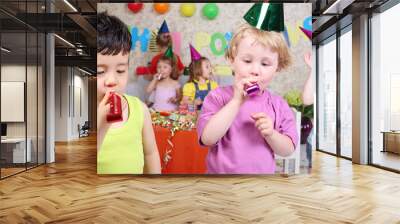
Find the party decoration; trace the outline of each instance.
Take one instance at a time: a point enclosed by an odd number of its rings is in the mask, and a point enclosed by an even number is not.
[[[138,66],[136,69],[136,75],[147,75],[151,74],[151,73],[148,67],[144,66]]]
[[[172,140],[175,135],[176,131],[192,130],[195,126],[197,118],[197,112],[187,112],[183,113],[179,112],[157,112],[150,108],[150,112],[152,120],[152,125],[159,126],[164,128],[168,128],[170,131],[170,135],[167,140],[168,145],[165,151],[164,155],[162,155],[163,164],[163,168],[166,168],[167,164],[172,158],[171,154],[174,147]]]
[[[169,33],[169,29],[166,21],[164,20],[158,32],[158,35],[164,33]]]
[[[199,52],[190,44],[189,43],[191,57],[191,61],[193,62],[201,59],[201,56]]]
[[[216,75],[227,76],[232,75],[232,70],[230,66],[224,65],[216,65],[215,68],[214,74]]]
[[[154,3],[153,7],[156,12],[160,14],[162,14],[166,13],[169,9],[169,3]]]
[[[215,33],[211,36],[210,48],[213,54],[216,56],[224,55],[226,47],[227,47],[227,43],[223,34],[219,32]],[[217,41],[218,39],[220,44],[221,45],[219,50],[218,50],[216,45]]]
[[[312,31],[304,29],[303,27],[299,27],[302,32],[307,36],[309,40],[312,40]]]
[[[158,33],[157,35],[157,31],[153,30],[152,32],[151,30],[151,36],[149,42],[149,51],[155,53],[155,52],[159,52],[159,47],[157,45],[156,40]]]
[[[141,52],[147,52],[150,38],[150,31],[146,28],[144,29],[142,34],[140,36],[139,33],[139,29],[136,27],[132,27],[131,32],[131,50],[135,50],[137,40],[138,41],[139,41],[141,45]]]
[[[180,8],[180,12],[182,16],[189,17],[193,16],[196,10],[196,7],[194,3],[185,3],[181,4]]]
[[[262,30],[269,31],[275,31],[279,32],[284,31],[284,20],[283,3],[255,3],[243,17],[250,25]]]
[[[133,13],[137,13],[143,9],[144,4],[142,3],[128,3],[128,7]]]
[[[306,17],[303,21],[303,28],[307,30],[312,30],[312,16],[310,16]]]
[[[172,46],[169,46],[167,50],[165,51],[164,56],[169,58],[173,59],[174,54],[172,48]]]
[[[172,42],[173,50],[174,54],[180,56],[182,41],[182,33],[180,32],[171,32],[170,34]]]
[[[219,10],[218,6],[214,3],[209,3],[205,4],[205,5],[202,10],[204,16],[210,20],[211,20],[215,19],[218,14]]]
[[[208,46],[210,43],[211,38],[210,34],[209,34],[205,32],[196,32],[194,36],[194,47],[197,49],[202,49],[204,47]]]

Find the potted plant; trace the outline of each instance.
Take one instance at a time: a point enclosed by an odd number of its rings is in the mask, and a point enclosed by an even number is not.
[[[313,127],[312,121],[313,117],[313,105],[304,105],[301,99],[301,92],[297,90],[291,90],[284,95],[284,99],[286,100],[289,105],[289,106],[294,108],[299,112],[301,112],[301,133],[300,140],[301,144],[306,144],[308,136],[309,136]]]

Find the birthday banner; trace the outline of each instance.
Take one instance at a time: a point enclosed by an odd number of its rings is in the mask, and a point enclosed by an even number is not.
[[[216,3],[212,4],[208,3],[126,3],[118,4],[98,4],[99,11],[106,11],[110,14],[118,16],[123,22],[127,24],[132,36],[132,42],[131,57],[135,59],[130,62],[132,72],[135,73],[137,67],[143,67],[147,66],[151,59],[159,50],[155,42],[157,32],[164,20],[167,22],[171,34],[174,53],[181,57],[183,63],[186,67],[190,62],[189,44],[191,44],[204,56],[210,59],[214,68],[215,75],[231,75],[232,72],[224,57],[225,52],[236,29],[241,25],[245,23],[243,16],[249,9],[253,3],[236,3],[228,4]],[[311,4],[299,3],[294,4],[284,4],[285,24],[285,29],[283,34],[288,44],[293,52],[299,51],[310,48],[311,44],[310,40],[304,31],[311,32],[312,28],[311,11]]]

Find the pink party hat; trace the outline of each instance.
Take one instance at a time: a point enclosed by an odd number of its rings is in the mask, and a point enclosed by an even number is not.
[[[302,28],[304,27],[299,27],[306,36],[311,40],[312,40],[312,31]]]
[[[192,61],[196,61],[201,59],[201,56],[199,52],[197,51],[196,50],[191,44],[189,44],[190,48],[191,58]]]

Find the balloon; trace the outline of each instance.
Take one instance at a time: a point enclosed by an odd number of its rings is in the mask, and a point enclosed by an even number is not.
[[[154,6],[154,10],[160,14],[162,14],[166,13],[169,9],[169,3],[154,3],[153,8]]]
[[[182,3],[180,7],[180,11],[182,16],[189,17],[193,16],[196,10],[196,7],[194,3]]]
[[[128,3],[128,8],[134,13],[138,13],[141,9],[142,11],[143,5],[144,7],[143,3]]]
[[[218,14],[219,8],[218,10],[218,6],[214,3],[208,3],[203,7],[202,11],[204,16],[208,18],[209,20],[213,20]]]

